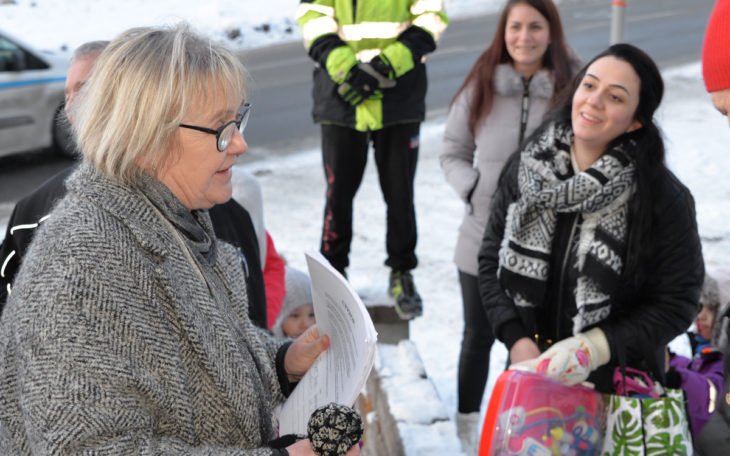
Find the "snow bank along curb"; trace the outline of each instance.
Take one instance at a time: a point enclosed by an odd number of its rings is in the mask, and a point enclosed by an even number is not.
[[[397,345],[377,344],[375,365],[367,381],[365,396],[361,395],[358,406],[365,419],[365,433],[362,454],[366,456],[429,456],[444,455],[463,456],[461,445],[456,435],[456,429],[426,372],[414,343],[409,340],[402,340]]]

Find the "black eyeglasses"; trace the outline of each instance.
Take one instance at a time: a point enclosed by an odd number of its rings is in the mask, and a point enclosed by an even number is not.
[[[251,103],[245,103],[238,112],[237,118],[228,122],[217,129],[213,129],[187,124],[179,124],[179,127],[190,129],[214,135],[216,136],[216,144],[218,152],[224,152],[230,144],[234,135],[236,130],[242,135],[244,131],[250,115],[251,107]]]

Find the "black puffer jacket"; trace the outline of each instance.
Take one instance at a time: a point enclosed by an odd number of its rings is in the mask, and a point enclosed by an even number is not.
[[[625,353],[627,365],[652,371],[657,379],[663,379],[665,345],[687,329],[697,312],[699,295],[704,275],[704,269],[700,241],[697,229],[693,198],[689,191],[675,176],[668,172],[658,187],[659,195],[652,207],[652,234],[641,247],[649,249],[638,267],[640,278],[624,276],[612,296],[610,317],[597,325],[606,334],[613,356],[608,365],[598,369],[589,379],[601,391],[611,391],[611,376],[618,363],[618,353]],[[495,335],[510,348],[519,338],[528,337],[535,339],[542,350],[547,349],[546,338],[555,341],[572,336],[572,329],[560,308],[572,298],[575,281],[561,276],[559,265],[574,264],[574,256],[566,257],[566,252],[575,251],[568,248],[574,215],[561,213],[556,227],[550,276],[548,280],[546,298],[538,308],[518,308],[503,290],[497,275],[500,248],[503,237],[508,206],[518,198],[517,176],[519,165],[519,154],[515,153],[506,165],[495,196],[479,254],[479,284],[482,300]],[[632,204],[628,222],[635,218],[636,207]],[[629,236],[636,236],[636,229],[629,227]],[[625,259],[637,252],[628,252]],[[564,281],[568,287],[560,286]]]

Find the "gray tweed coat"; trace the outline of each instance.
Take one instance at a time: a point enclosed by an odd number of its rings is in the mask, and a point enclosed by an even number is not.
[[[270,455],[272,450],[260,447],[274,436],[271,414],[272,403],[283,400],[275,366],[275,355],[283,342],[254,327],[248,318],[245,282],[236,251],[229,245],[218,243],[215,264],[202,266],[205,275],[213,274],[220,286],[209,288],[186,256],[170,230],[138,190],[116,184],[84,165],[68,180],[69,193],[37,236],[25,260],[0,324],[0,454],[163,454]]]

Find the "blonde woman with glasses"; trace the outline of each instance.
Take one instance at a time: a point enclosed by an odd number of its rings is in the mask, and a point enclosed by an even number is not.
[[[314,455],[310,442],[303,439],[283,450],[265,446],[276,434],[271,412],[330,342],[313,327],[291,344],[274,338],[253,325],[248,316],[248,295],[237,249],[216,240],[207,209],[230,200],[232,167],[247,148],[243,133],[249,115],[244,68],[231,52],[183,26],[131,29],[112,41],[96,63],[93,74],[73,104],[74,131],[84,162],[66,183],[68,194],[55,209],[27,254],[0,323],[0,454],[165,454]]]

